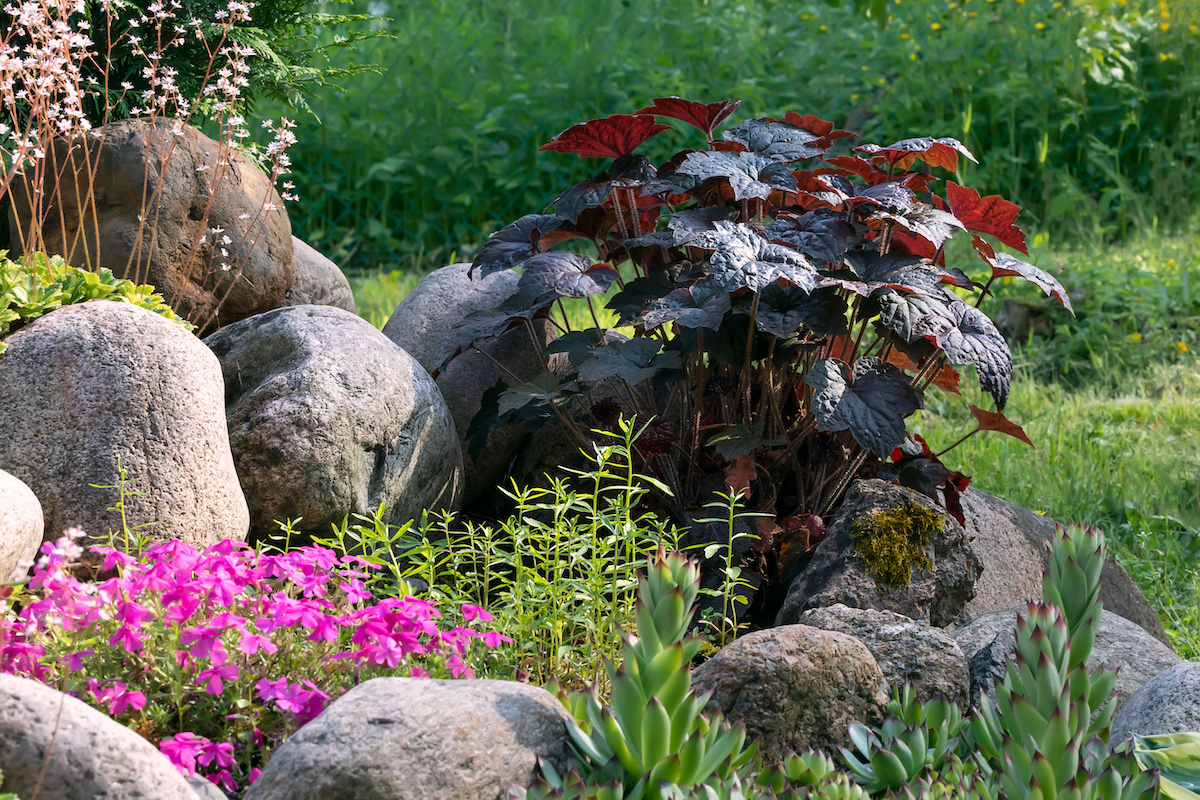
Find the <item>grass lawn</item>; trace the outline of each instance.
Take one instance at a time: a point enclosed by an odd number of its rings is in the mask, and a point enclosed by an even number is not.
[[[1181,656],[1200,661],[1200,357],[1200,303],[1191,290],[1200,275],[1200,232],[1150,237],[1120,245],[1070,249],[1053,247],[1037,236],[1031,260],[1060,276],[1075,299],[1076,319],[1053,306],[1048,329],[1014,351],[1017,370],[1006,415],[1025,428],[1035,448],[997,433],[975,435],[945,457],[947,464],[973,476],[973,486],[1058,520],[1098,525],[1107,531],[1115,555],[1151,599]],[[966,375],[962,398],[931,390],[924,409],[910,423],[910,430],[923,434],[937,451],[971,429],[967,402],[991,408]],[[393,272],[351,279],[360,314],[381,328],[398,301],[418,282],[416,273]],[[1031,286],[999,285],[996,293],[1041,297]]]

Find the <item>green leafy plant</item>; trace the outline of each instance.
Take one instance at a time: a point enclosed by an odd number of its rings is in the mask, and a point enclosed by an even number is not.
[[[1187,732],[1146,736],[1134,734],[1132,738],[1132,748],[1124,751],[1130,752],[1142,769],[1159,771],[1161,796],[1174,800],[1197,800],[1200,796],[1200,733]]]
[[[547,347],[535,342],[548,371],[525,384],[497,385],[498,401],[479,413],[473,428],[525,419],[527,426],[553,420],[586,448],[590,430],[623,413],[655,418],[632,445],[636,457],[672,491],[661,500],[675,524],[685,525],[723,483],[778,523],[749,565],[763,578],[800,527],[784,523],[801,516],[827,514],[858,473],[890,478],[945,503],[947,511],[962,521],[958,495],[970,479],[945,467],[925,441],[906,432],[906,418],[922,407],[929,387],[957,393],[960,366],[972,367],[997,410],[971,409],[977,424],[951,447],[985,429],[1029,440],[1003,413],[1012,374],[1012,354],[993,322],[978,309],[997,279],[1022,276],[1070,310],[1071,301],[1055,277],[985,241],[984,236],[1026,253],[1016,205],[947,180],[943,198],[931,170],[953,171],[972,154],[954,138],[911,138],[885,146],[863,144],[847,155],[832,155],[839,141],[852,135],[810,114],[747,120],[714,137],[714,132],[738,105],[732,101],[704,104],[671,97],[638,110],[574,125],[542,148],[609,160],[599,173],[556,198],[553,213],[526,215],[490,237],[471,265],[474,277],[516,268],[522,272],[511,297],[494,309],[469,314],[460,328],[462,351],[503,332],[549,318],[562,335]],[[681,120],[702,132],[709,149],[686,149],[656,164],[637,150],[667,129],[659,118]],[[968,237],[989,271],[981,284],[947,262],[945,246],[956,231]],[[611,292],[606,306],[633,338],[614,338],[595,314],[595,297]],[[567,301],[586,305],[595,327],[573,329],[564,309]],[[592,246],[602,261],[553,247],[568,241]]]
[[[0,250],[0,355],[7,350],[3,338],[28,323],[59,307],[99,299],[127,302],[157,313],[192,331],[195,327],[176,315],[152,286],[138,285],[131,281],[116,278],[110,270],[89,271],[69,266],[59,257],[36,253],[18,262],[10,261]]]
[[[498,524],[480,524],[443,517],[430,517],[397,527],[384,523],[381,508],[369,519],[348,520],[320,543],[342,553],[353,554],[378,567],[370,581],[376,593],[415,593],[442,602],[472,603],[492,615],[494,629],[515,639],[512,657],[525,679],[541,685],[553,677],[569,687],[588,685],[603,673],[603,658],[617,658],[620,645],[615,632],[634,618],[638,566],[661,546],[676,547],[679,534],[640,506],[655,478],[639,475],[631,457],[631,443],[645,427],[620,419],[616,432],[604,434],[589,453],[594,466],[542,488],[512,489],[515,514]]]
[[[0,793],[0,800],[21,800],[16,794],[12,793],[4,792],[6,793]],[[0,772],[0,789],[3,785],[3,774],[4,773]]]

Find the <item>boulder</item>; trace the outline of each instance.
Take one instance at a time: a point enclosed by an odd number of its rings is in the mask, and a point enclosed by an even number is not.
[[[188,784],[196,793],[198,800],[227,800],[227,795],[215,784],[203,777],[196,776],[187,779]]]
[[[800,616],[801,624],[854,636],[866,645],[893,690],[907,682],[912,684],[918,696],[925,701],[941,695],[965,708],[970,687],[966,658],[955,640],[944,631],[892,612],[869,609],[857,609],[838,604],[828,607],[808,610]]]
[[[1200,731],[1200,663],[1182,662],[1163,670],[1141,685],[1128,699],[1115,715],[1109,742],[1115,746],[1133,734],[1150,735]]]
[[[1088,665],[1092,670],[1103,664],[1110,669],[1119,668],[1114,692],[1119,710],[1136,690],[1163,670],[1181,663],[1181,658],[1139,626],[1107,610],[1102,613]],[[955,630],[952,634],[967,658],[971,684],[972,701],[983,691],[994,698],[994,685],[1006,675],[1006,660],[1014,659],[1016,646],[1015,630],[1017,613],[1024,614],[1027,605],[1019,606],[986,614]]]
[[[77,141],[69,158],[66,140],[58,143],[56,155],[64,165],[78,169],[78,182],[65,177],[58,180],[58,195],[50,195],[42,226],[44,248],[79,267],[108,267],[119,277],[154,285],[180,315],[209,329],[276,307],[293,281],[293,255],[290,222],[270,177],[243,154],[226,148],[197,130],[159,117],[156,121],[128,119],[111,122],[87,139],[87,155]],[[30,215],[29,188],[17,182],[9,194],[13,201],[11,213],[22,225],[12,225],[11,248],[16,253],[23,249],[16,231],[28,229]],[[94,168],[94,194],[88,196],[89,165]],[[218,166],[219,150],[228,160],[227,167]],[[141,220],[153,219],[152,228]]]
[[[23,562],[33,560],[43,540],[44,520],[42,509],[37,498],[25,483],[5,471],[0,470],[0,583],[4,583],[17,571],[24,575],[25,569],[18,566]]]
[[[281,308],[238,322],[208,336],[204,341],[220,361],[226,384],[226,412],[234,460],[249,506],[254,537],[279,531],[275,520],[302,518],[297,528],[301,533],[326,535],[349,514],[366,515],[386,503],[386,521],[397,525],[420,515],[421,511],[457,510],[460,503],[462,462],[453,420],[434,381],[419,364],[366,321],[341,308],[309,305]]]
[[[974,597],[967,602],[961,623],[991,612],[1008,608],[1042,598],[1042,575],[1048,563],[1048,546],[1053,540],[1056,523],[1051,519],[969,487],[961,496],[967,533],[984,564],[984,571],[976,582]],[[1128,575],[1110,556],[1102,571],[1101,598],[1105,609],[1137,624],[1167,646],[1170,642],[1155,611]]]
[[[221,368],[213,353],[183,327],[151,311],[122,302],[97,300],[57,309],[6,338],[8,352],[0,358],[0,405],[6,416],[22,423],[10,425],[0,440],[0,466],[25,483],[41,501],[46,539],[58,538],[66,527],[78,526],[97,540],[106,542],[108,531],[121,532],[121,517],[115,510],[119,485],[122,469],[126,474],[125,513],[130,526],[153,524],[138,531],[150,540],[180,539],[201,549],[224,539],[244,540],[250,520],[234,467],[225,420]]]
[[[851,532],[853,523],[877,512],[890,512],[911,503],[942,513],[927,497],[881,480],[854,480],[832,519],[827,521],[827,535],[816,548],[808,565],[791,583],[774,624],[781,625],[797,622],[802,611],[840,603],[853,608],[869,608],[892,611],[914,619],[926,620],[936,626],[943,627],[959,619],[967,603],[973,596],[975,583],[983,569],[979,556],[961,525],[948,516],[924,549],[933,569],[913,565],[911,581],[908,586],[879,585],[855,548]]]
[[[280,746],[246,795],[245,800],[431,800],[438,797],[459,800],[500,800],[511,783],[526,784],[535,776],[539,757],[562,772],[568,755],[567,712],[552,694],[528,684],[494,680],[437,680],[391,677],[372,679],[350,690]]]
[[[706,708],[710,712],[720,711],[732,722],[744,722],[749,739],[756,740],[766,763],[780,760],[788,750],[799,752],[811,747],[829,750],[849,743],[848,724],[856,720],[871,724],[880,723],[889,698],[885,678],[865,644],[853,636],[802,625],[788,625],[749,633],[737,639],[693,671],[693,686],[698,693],[712,693]]]
[[[195,791],[158,749],[136,733],[79,700],[37,682],[0,673],[0,769],[4,777],[3,791],[28,799],[61,800],[198,800]]]
[[[344,309],[353,313],[356,309],[352,289],[346,276],[338,266],[304,241],[292,235],[294,275],[293,283],[278,306],[282,307],[301,305],[326,305]]]
[[[470,264],[463,263],[446,266],[427,275],[399,304],[384,327],[382,332],[434,375],[450,410],[462,445],[464,468],[464,502],[469,504],[502,483],[515,456],[521,451],[525,436],[523,423],[514,423],[491,431],[477,459],[468,453],[467,436],[472,421],[481,408],[484,393],[502,379],[511,386],[517,379],[528,380],[546,371],[524,326],[482,343],[478,349],[460,354],[442,368],[445,361],[459,349],[459,332],[456,328],[469,313],[495,308],[515,294],[520,276],[511,269],[469,279]],[[534,328],[544,348],[554,337],[553,328],[544,321],[537,321]]]

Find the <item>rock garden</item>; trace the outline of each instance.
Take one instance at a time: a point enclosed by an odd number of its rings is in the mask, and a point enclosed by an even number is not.
[[[343,270],[295,235],[287,212],[290,123],[269,126],[270,144],[246,150],[238,81],[253,53],[234,33],[252,11],[234,2],[211,32],[194,25],[213,71],[194,108],[136,36],[117,43],[145,63],[146,99],[128,94],[138,113],[94,116],[89,44],[52,45],[89,27],[45,5],[10,15],[21,64],[0,66],[28,132],[5,143],[9,249],[0,269],[0,751],[0,799],[243,798],[247,800],[629,798],[1190,798],[1199,790],[1200,665],[1177,654],[1176,634],[1113,555],[1104,531],[1012,504],[977,488],[953,448],[931,448],[917,414],[954,396],[971,400],[959,443],[988,436],[1029,447],[1027,431],[1004,413],[1018,374],[1011,345],[988,313],[998,285],[1026,281],[1064,320],[1075,312],[1069,290],[1032,258],[1015,204],[960,181],[974,154],[954,137],[870,141],[813,115],[748,116],[735,100],[705,104],[670,96],[570,127],[544,144],[550,158],[592,158],[601,170],[538,208],[521,208],[466,260],[429,271],[378,327],[360,316]],[[137,20],[166,53],[188,35],[188,22],[152,8]],[[13,92],[53,68],[73,87],[44,108]]]

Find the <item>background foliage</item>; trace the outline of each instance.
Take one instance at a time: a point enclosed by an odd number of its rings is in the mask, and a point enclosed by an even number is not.
[[[356,10],[392,18],[375,26],[395,37],[363,43],[345,62],[376,63],[387,71],[348,80],[345,92],[327,92],[312,102],[317,118],[302,119],[295,157],[301,202],[290,210],[297,233],[346,268],[434,266],[471,255],[487,233],[521,214],[540,209],[559,192],[597,169],[585,161],[565,170],[563,160],[537,154],[536,148],[578,119],[639,108],[653,96],[677,94],[707,101],[742,98],[742,115],[781,115],[786,108],[820,115],[880,142],[926,133],[959,137],[981,161],[959,176],[983,192],[1001,192],[1026,208],[1025,221],[1078,240],[1121,236],[1136,227],[1174,227],[1186,218],[1196,172],[1200,41],[1200,11],[1186,0],[907,0],[889,5],[892,20],[882,30],[847,4],[834,8],[819,0],[642,0],[528,0],[356,0]]]

